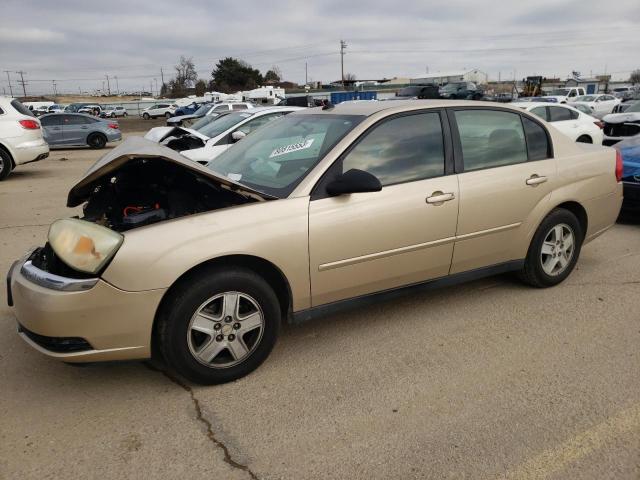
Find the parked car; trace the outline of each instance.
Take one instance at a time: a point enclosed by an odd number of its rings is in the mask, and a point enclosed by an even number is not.
[[[438,85],[429,84],[431,85],[418,85],[410,86],[403,88],[397,92],[395,99],[436,99],[440,98],[439,89]]]
[[[167,119],[167,126],[172,126],[172,127],[185,125],[185,124],[211,114],[219,112],[226,112],[234,110],[243,110],[255,108],[255,105],[249,102],[231,102],[233,103],[228,103],[206,104],[201,107],[197,111],[190,115],[185,115],[177,116],[178,114],[176,110],[176,116]]]
[[[58,113],[45,115],[40,118],[42,125],[45,139],[50,146],[81,146],[85,145],[95,149],[100,149],[105,147],[107,143],[121,140],[122,136],[117,122],[109,119],[100,119],[89,115],[83,114]]]
[[[102,111],[100,115],[103,118],[108,118],[125,117],[129,116],[126,110],[123,106],[105,106]]]
[[[220,112],[213,112],[197,120],[194,124],[189,127],[183,126],[175,126],[153,127],[144,135],[144,138],[159,143],[171,136],[176,137],[191,133],[194,131],[199,131],[210,123],[219,119],[221,117],[234,112],[230,111],[222,111]]]
[[[101,116],[103,110],[101,106],[97,104],[87,104],[77,109],[77,113],[87,114],[88,115]]]
[[[86,103],[71,103],[64,108],[64,112],[73,113],[78,113],[79,110],[84,107],[92,104]]]
[[[15,309],[21,339],[49,357],[68,362],[79,362],[149,358],[153,351],[161,354],[170,369],[195,382],[211,384],[235,380],[255,370],[268,356],[276,341],[281,322],[303,320],[397,295],[511,271],[533,287],[551,287],[564,281],[575,267],[582,247],[614,225],[622,200],[622,158],[614,149],[577,144],[527,111],[492,103],[433,101],[360,102],[297,111],[266,125],[204,167],[161,145],[134,136],[99,160],[69,192],[67,206],[85,205],[82,217],[58,220],[51,225],[46,245],[28,253],[10,268],[8,299]],[[545,302],[544,294],[536,294],[537,302]]]
[[[604,137],[602,129],[603,123],[598,119],[584,113],[572,107],[571,104],[557,104],[542,102],[529,102],[525,103],[513,103],[512,105],[522,108],[550,123],[573,141],[585,143],[594,143],[601,146]]]
[[[46,106],[46,105],[36,107],[32,109],[32,113],[36,116],[40,116],[48,113],[52,113],[62,111],[62,109],[60,105],[54,104],[55,105],[50,105]]]
[[[165,103],[160,103],[149,106],[142,111],[140,115],[145,119],[155,118],[159,117],[164,116],[168,118],[172,117],[175,111],[179,107],[175,104]]]
[[[611,93],[616,97],[622,100],[633,97],[637,93],[637,89],[632,86],[627,86],[623,87],[617,87],[612,89]]]
[[[439,89],[440,98],[451,99],[461,99],[478,100],[483,97],[483,93],[474,82],[452,82]]]
[[[619,104],[622,101],[620,99],[608,94],[595,94],[591,95],[579,96],[569,102],[570,105],[580,104],[588,107],[593,111],[592,115],[600,118],[612,112],[615,106]]]
[[[603,117],[604,127],[604,140],[603,144],[610,146],[629,137],[640,135],[640,101],[633,104],[622,113],[615,113],[607,115]]]
[[[20,165],[44,159],[49,156],[49,148],[43,137],[40,121],[34,116],[32,112],[15,98],[0,96],[0,181],[4,180],[14,168]]]
[[[555,89],[548,93],[543,96],[549,98],[553,98],[558,103],[566,103],[570,101],[579,96],[586,95],[586,90],[582,87],[569,87],[565,88],[561,88]]]
[[[204,104],[199,102],[192,102],[191,104],[184,106],[180,106],[175,110],[174,115],[176,116],[189,115],[194,113]]]
[[[612,113],[623,113],[625,112],[636,103],[640,102],[640,96],[636,96],[620,101],[622,102],[617,105],[616,105],[612,111]]]
[[[628,138],[617,143],[614,147],[619,152],[622,157],[623,167],[622,179],[623,183],[623,194],[624,198],[622,206],[622,213],[640,220],[640,135]]]
[[[177,134],[165,138],[161,143],[172,149],[178,151],[186,157],[199,163],[206,164],[221,153],[263,125],[290,113],[303,109],[303,107],[277,107],[261,107],[241,112],[234,112],[223,116],[217,120],[197,130],[185,129],[187,134]]]

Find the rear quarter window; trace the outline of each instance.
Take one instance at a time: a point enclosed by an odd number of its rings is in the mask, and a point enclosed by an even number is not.
[[[539,124],[523,116],[522,120],[526,139],[529,161],[543,160],[551,157],[551,150],[548,136],[546,130]]]

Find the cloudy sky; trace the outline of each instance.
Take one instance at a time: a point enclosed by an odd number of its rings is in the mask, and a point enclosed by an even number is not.
[[[345,70],[362,80],[476,68],[486,71],[492,78],[512,79],[534,74],[566,78],[574,69],[586,76],[610,72],[614,78],[627,78],[630,71],[640,67],[640,1],[634,0],[599,1],[595,0],[539,0],[528,2],[509,0],[448,0],[360,1],[328,0],[321,2],[288,0],[269,2],[248,0],[224,1],[188,0],[172,1],[2,0],[2,25],[0,31],[0,91],[9,92],[5,70],[9,70],[15,93],[19,76],[15,72],[24,70],[28,93],[51,93],[55,79],[58,91],[100,90],[107,74],[113,91],[117,79],[119,90],[138,90],[159,84],[161,67],[167,81],[173,74],[173,66],[181,55],[192,57],[200,76],[208,80],[215,61],[226,56],[240,57],[263,72],[277,64],[286,80],[304,82],[306,61],[310,80],[333,81],[340,78],[339,40],[346,40]]]

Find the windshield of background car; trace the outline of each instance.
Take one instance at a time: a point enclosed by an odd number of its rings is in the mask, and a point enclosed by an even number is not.
[[[196,115],[205,115],[207,111],[211,108],[210,105],[202,105],[204,106],[200,106],[194,113]]]
[[[195,122],[193,124],[190,128],[198,131],[210,123],[214,121],[215,121],[221,117],[220,113],[214,113],[207,115],[199,119]]]
[[[210,138],[215,137],[239,123],[249,118],[254,114],[250,113],[230,113],[232,114],[226,115],[218,120],[198,129],[200,133]]]
[[[552,92],[548,95],[557,96],[564,96],[568,95],[569,91],[569,89],[558,89],[551,91]]]
[[[218,173],[261,192],[281,198],[288,196],[296,186],[336,143],[365,118],[365,116],[312,114],[297,115],[291,114],[271,122],[256,131],[211,161],[206,167]]]
[[[420,87],[405,87],[398,92],[398,96],[409,97],[418,96],[420,92]]]
[[[625,113],[634,112],[640,112],[640,102],[636,102],[627,109],[626,109]]]
[[[596,100],[597,97],[589,95],[584,95],[586,96],[580,96],[575,99],[575,101],[587,102],[591,102]]]

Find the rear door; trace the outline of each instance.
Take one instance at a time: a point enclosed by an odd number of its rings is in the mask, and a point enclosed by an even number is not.
[[[458,182],[453,170],[448,126],[443,120],[444,113],[438,110],[399,115],[386,119],[371,127],[327,172],[314,191],[309,205],[309,240],[312,304],[315,306],[445,276],[449,273],[458,209]],[[332,197],[327,195],[325,185],[334,178],[351,169],[365,170],[376,176],[383,185],[382,191],[351,194]]]
[[[573,140],[577,139],[579,124],[578,117],[579,117],[578,113],[562,106],[547,106],[548,114],[548,120],[555,127]]]
[[[542,125],[524,115],[499,109],[466,107],[448,110],[453,134],[460,193],[459,214],[451,273],[455,273],[498,264],[523,258],[522,245],[530,232],[531,226],[528,221],[532,214],[544,208],[556,181],[556,164],[553,159],[549,136]]]
[[[89,125],[92,120],[79,114],[65,114],[63,117],[63,143],[73,145],[85,144],[87,135],[89,130]]]

